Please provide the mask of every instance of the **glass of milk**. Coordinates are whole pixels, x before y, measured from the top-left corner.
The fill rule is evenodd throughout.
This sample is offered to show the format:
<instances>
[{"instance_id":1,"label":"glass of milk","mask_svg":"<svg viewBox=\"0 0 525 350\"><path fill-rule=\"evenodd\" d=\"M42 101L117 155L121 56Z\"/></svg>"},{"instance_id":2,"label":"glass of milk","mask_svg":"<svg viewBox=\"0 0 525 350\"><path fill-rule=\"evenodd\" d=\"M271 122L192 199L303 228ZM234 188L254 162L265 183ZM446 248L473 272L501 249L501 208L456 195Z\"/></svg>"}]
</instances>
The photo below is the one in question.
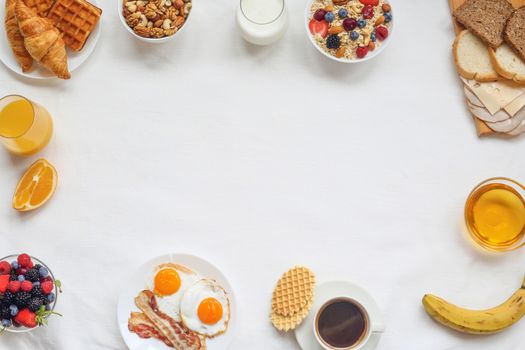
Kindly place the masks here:
<instances>
[{"instance_id":1,"label":"glass of milk","mask_svg":"<svg viewBox=\"0 0 525 350\"><path fill-rule=\"evenodd\" d=\"M240 4L237 13L237 20L238 26L244 39L256 45L268 45L280 39L286 31L288 23L288 16L285 4L285 0L240 0Z\"/></svg>"}]
</instances>

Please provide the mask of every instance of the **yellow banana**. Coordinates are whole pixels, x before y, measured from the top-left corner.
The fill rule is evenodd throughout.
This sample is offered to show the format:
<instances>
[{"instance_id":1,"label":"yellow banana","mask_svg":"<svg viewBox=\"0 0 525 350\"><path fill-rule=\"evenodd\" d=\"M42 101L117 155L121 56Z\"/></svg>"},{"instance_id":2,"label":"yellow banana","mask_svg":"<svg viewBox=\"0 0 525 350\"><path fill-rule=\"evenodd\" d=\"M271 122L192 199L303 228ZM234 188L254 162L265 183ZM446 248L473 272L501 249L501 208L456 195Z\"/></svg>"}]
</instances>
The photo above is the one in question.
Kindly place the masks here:
<instances>
[{"instance_id":1,"label":"yellow banana","mask_svg":"<svg viewBox=\"0 0 525 350\"><path fill-rule=\"evenodd\" d=\"M508 299L500 305L490 309L482 310L471 310L462 308L452 304L436 296L427 293L422 300L424 308L431 318L445 326L464 333L481 334L489 334L498 332L512 325L521 319L525 314L525 278L521 287Z\"/></svg>"}]
</instances>

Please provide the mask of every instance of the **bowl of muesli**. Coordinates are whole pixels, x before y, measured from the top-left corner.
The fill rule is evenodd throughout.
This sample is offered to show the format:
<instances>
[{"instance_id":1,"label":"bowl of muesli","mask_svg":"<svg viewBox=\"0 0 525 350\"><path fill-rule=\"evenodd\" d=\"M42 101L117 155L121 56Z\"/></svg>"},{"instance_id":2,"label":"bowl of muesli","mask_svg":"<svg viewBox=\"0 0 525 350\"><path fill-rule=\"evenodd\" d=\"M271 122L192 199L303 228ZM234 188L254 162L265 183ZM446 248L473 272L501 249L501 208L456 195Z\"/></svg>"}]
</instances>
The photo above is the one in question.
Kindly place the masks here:
<instances>
[{"instance_id":1,"label":"bowl of muesli","mask_svg":"<svg viewBox=\"0 0 525 350\"><path fill-rule=\"evenodd\" d=\"M336 61L346 63L354 63L366 61L375 57L384 50L390 40L393 29L393 21L392 8L390 2L386 0L309 0L306 8L305 23L308 36L313 45L324 55Z\"/></svg>"},{"instance_id":2,"label":"bowl of muesli","mask_svg":"<svg viewBox=\"0 0 525 350\"><path fill-rule=\"evenodd\" d=\"M186 24L192 9L192 0L118 0L118 12L122 23L128 32L141 41L153 43L162 43L174 38Z\"/></svg>"}]
</instances>

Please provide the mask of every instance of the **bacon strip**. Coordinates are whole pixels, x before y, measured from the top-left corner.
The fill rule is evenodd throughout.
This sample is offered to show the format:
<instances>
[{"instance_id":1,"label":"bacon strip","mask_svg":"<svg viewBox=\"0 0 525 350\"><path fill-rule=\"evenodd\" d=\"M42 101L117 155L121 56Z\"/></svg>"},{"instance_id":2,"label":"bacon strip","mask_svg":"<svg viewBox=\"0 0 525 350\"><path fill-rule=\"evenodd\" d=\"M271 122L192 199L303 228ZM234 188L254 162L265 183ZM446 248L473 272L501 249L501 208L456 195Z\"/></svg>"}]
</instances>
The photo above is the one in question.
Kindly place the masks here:
<instances>
[{"instance_id":1,"label":"bacon strip","mask_svg":"<svg viewBox=\"0 0 525 350\"><path fill-rule=\"evenodd\" d=\"M155 338L160 340L164 342L168 347L173 347L169 340L160 333L155 326L143 313L139 312L132 312L128 321L128 328L131 332L136 333L140 337L146 339L151 338Z\"/></svg>"},{"instance_id":2,"label":"bacon strip","mask_svg":"<svg viewBox=\"0 0 525 350\"><path fill-rule=\"evenodd\" d=\"M135 299L136 306L140 309L156 328L172 345L176 350L202 350L201 340L198 335L167 316L159 312L154 295L150 290L142 290Z\"/></svg>"}]
</instances>

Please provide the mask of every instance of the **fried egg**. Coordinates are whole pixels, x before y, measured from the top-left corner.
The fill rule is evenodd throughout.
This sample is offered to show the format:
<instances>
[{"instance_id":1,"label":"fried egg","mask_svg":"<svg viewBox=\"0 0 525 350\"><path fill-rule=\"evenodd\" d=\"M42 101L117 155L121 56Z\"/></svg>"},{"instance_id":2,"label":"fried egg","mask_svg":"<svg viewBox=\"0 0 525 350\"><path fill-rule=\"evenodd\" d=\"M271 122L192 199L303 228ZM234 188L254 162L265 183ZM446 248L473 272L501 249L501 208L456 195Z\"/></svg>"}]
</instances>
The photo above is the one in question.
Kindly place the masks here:
<instances>
[{"instance_id":1,"label":"fried egg","mask_svg":"<svg viewBox=\"0 0 525 350\"><path fill-rule=\"evenodd\" d=\"M214 281L207 279L202 279L196 283L185 291L182 298L180 306L181 315L183 324L188 328L205 337L213 337L226 331L230 317L230 303L226 291L218 284Z\"/></svg>"},{"instance_id":2,"label":"fried egg","mask_svg":"<svg viewBox=\"0 0 525 350\"><path fill-rule=\"evenodd\" d=\"M202 278L200 276L191 270L183 266L170 263L160 265L156 268L151 280L150 289L154 293L158 308L161 312L178 322L181 322L180 307L181 300L185 291Z\"/></svg>"}]
</instances>

